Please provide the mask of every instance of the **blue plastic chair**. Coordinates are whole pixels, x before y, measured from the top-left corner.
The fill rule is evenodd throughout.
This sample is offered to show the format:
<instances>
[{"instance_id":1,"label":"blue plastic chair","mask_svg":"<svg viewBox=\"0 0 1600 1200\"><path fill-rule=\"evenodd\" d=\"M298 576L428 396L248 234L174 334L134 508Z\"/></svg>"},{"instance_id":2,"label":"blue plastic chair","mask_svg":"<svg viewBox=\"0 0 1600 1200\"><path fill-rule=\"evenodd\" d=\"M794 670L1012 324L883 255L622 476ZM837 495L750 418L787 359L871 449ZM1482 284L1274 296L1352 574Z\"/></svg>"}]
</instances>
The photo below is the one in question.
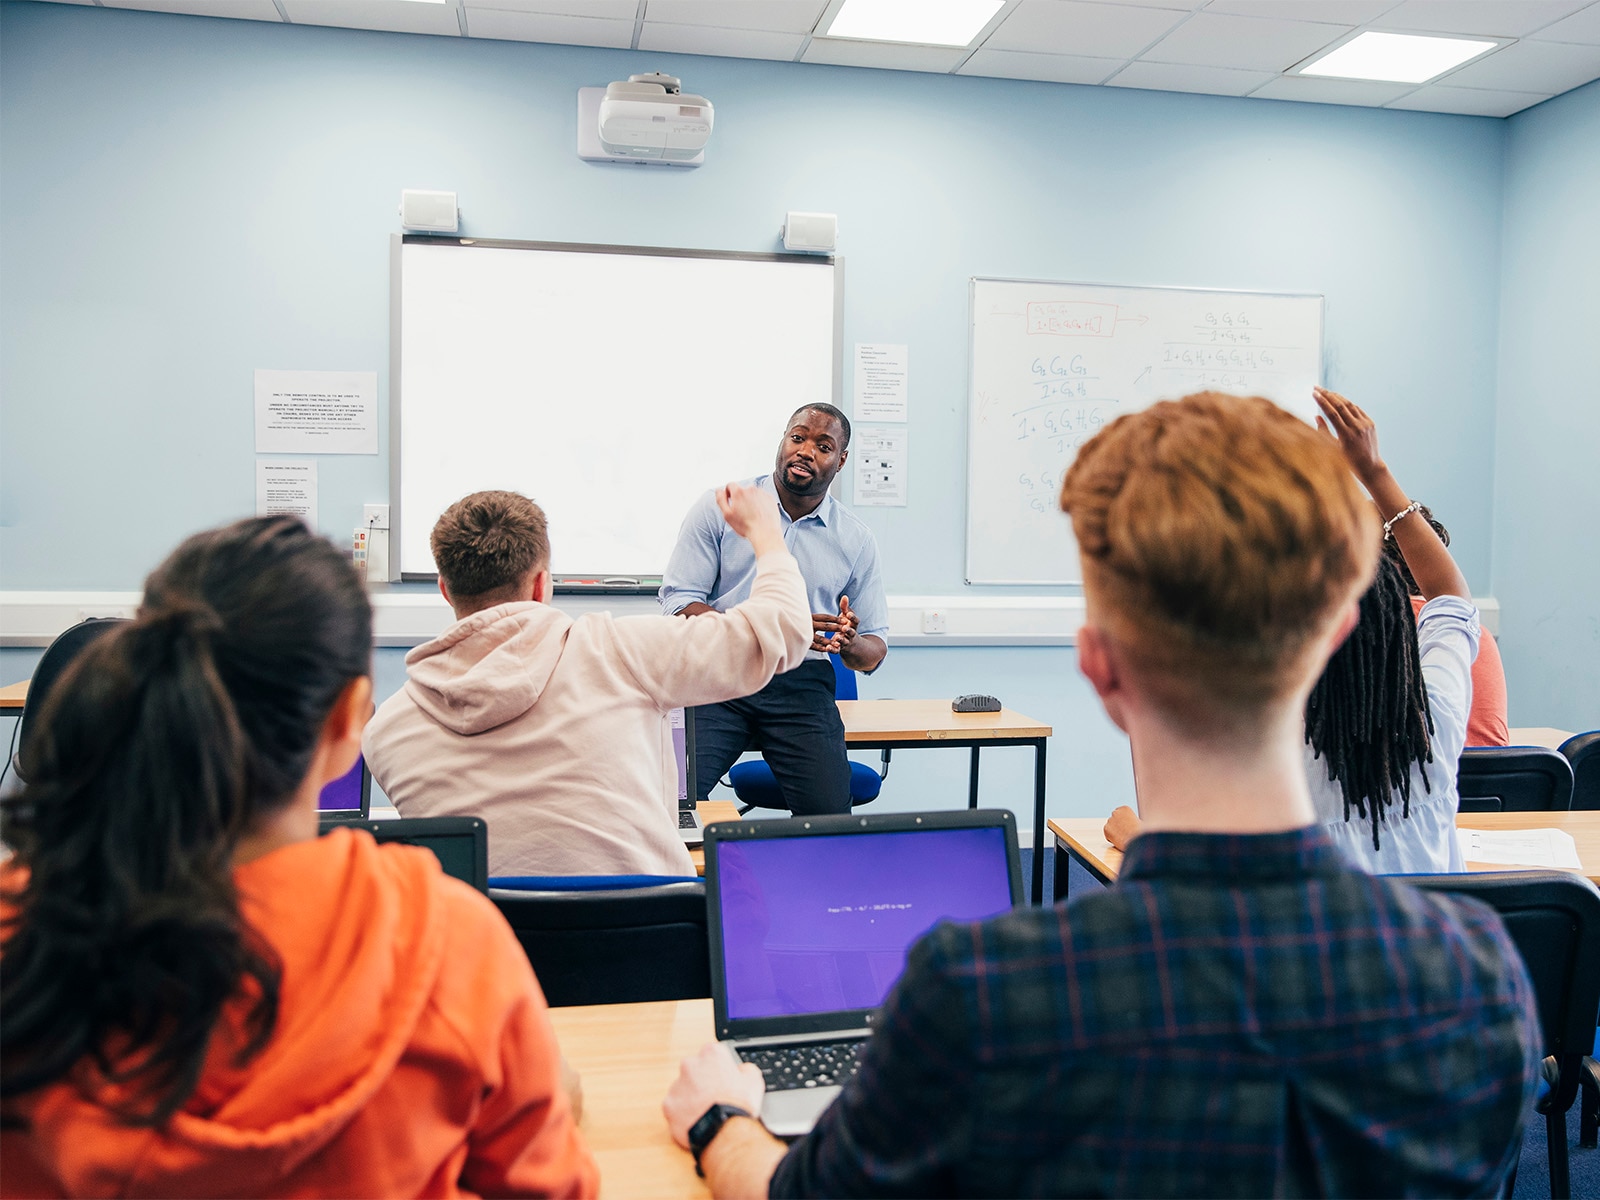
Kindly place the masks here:
<instances>
[{"instance_id":1,"label":"blue plastic chair","mask_svg":"<svg viewBox=\"0 0 1600 1200\"><path fill-rule=\"evenodd\" d=\"M727 783L734 790L743 814L753 808L783 809L787 807L780 787L771 769L764 760L736 763L729 771ZM890 768L890 750L884 749L881 755L881 770L877 771L862 763L850 761L850 799L852 808L877 799ZM835 674L835 700L857 700L858 692L855 672L843 664L838 655L829 655Z\"/></svg>"}]
</instances>

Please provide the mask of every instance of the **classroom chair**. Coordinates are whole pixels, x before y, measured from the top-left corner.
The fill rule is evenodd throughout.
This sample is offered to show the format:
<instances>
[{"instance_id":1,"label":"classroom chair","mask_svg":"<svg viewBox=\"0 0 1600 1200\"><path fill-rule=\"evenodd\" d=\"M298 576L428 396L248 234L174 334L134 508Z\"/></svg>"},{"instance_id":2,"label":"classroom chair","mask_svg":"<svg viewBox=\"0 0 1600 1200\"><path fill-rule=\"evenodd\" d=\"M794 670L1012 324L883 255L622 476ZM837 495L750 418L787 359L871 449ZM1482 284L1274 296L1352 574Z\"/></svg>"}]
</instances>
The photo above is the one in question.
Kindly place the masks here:
<instances>
[{"instance_id":1,"label":"classroom chair","mask_svg":"<svg viewBox=\"0 0 1600 1200\"><path fill-rule=\"evenodd\" d=\"M77 657L95 640L126 622L126 618L89 618L65 630L53 640L40 659L32 675L17 726L18 751L10 764L20 780L26 780L26 752L28 732L31 725L37 723L38 715L59 678Z\"/></svg>"},{"instance_id":2,"label":"classroom chair","mask_svg":"<svg viewBox=\"0 0 1600 1200\"><path fill-rule=\"evenodd\" d=\"M1472 897L1491 905L1500 915L1526 966L1534 987L1549 1074L1549 1059L1555 1063L1551 1090L1538 1101L1538 1109L1545 1117L1553 1200L1570 1200L1566 1115L1578 1093L1585 1059L1594 1052L1597 1013L1600 1009L1600 889L1584 877L1561 871L1541 870L1410 876L1405 881L1420 888Z\"/></svg>"},{"instance_id":3,"label":"classroom chair","mask_svg":"<svg viewBox=\"0 0 1600 1200\"><path fill-rule=\"evenodd\" d=\"M726 784L735 791L741 815L755 808L786 810L781 790L769 766L763 761L735 763L729 771ZM884 748L881 753L881 769L876 771L862 763L850 761L850 795L852 808L869 802L877 798L890 769L891 751ZM835 672L836 700L858 700L856 673L844 665L837 654L828 656Z\"/></svg>"},{"instance_id":4,"label":"classroom chair","mask_svg":"<svg viewBox=\"0 0 1600 1200\"><path fill-rule=\"evenodd\" d=\"M1459 811L1463 813L1567 810L1571 805L1574 773L1567 759L1557 751L1537 746L1511 746L1507 747L1469 747L1462 752L1458 772Z\"/></svg>"},{"instance_id":5,"label":"classroom chair","mask_svg":"<svg viewBox=\"0 0 1600 1200\"><path fill-rule=\"evenodd\" d=\"M1575 734L1561 745L1560 753L1567 758L1573 770L1574 780L1571 808L1575 810L1600 810L1600 730Z\"/></svg>"},{"instance_id":6,"label":"classroom chair","mask_svg":"<svg viewBox=\"0 0 1600 1200\"><path fill-rule=\"evenodd\" d=\"M587 877L495 877L488 892L523 947L551 1007L701 998L711 996L706 892L700 879L653 876L591 876Z\"/></svg>"}]
</instances>

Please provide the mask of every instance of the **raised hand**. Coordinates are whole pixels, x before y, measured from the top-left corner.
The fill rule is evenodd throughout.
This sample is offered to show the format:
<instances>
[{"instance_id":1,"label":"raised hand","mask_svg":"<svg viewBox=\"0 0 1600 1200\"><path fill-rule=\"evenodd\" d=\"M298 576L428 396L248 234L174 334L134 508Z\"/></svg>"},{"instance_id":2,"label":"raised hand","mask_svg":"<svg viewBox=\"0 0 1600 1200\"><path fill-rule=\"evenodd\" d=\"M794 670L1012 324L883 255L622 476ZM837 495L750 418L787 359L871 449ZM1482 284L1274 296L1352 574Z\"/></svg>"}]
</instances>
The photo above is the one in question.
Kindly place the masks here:
<instances>
[{"instance_id":1,"label":"raised hand","mask_svg":"<svg viewBox=\"0 0 1600 1200\"><path fill-rule=\"evenodd\" d=\"M783 547L783 532L776 498L753 486L730 483L717 490L715 497L724 519L735 533L749 540L757 556Z\"/></svg>"},{"instance_id":2,"label":"raised hand","mask_svg":"<svg viewBox=\"0 0 1600 1200\"><path fill-rule=\"evenodd\" d=\"M1387 468L1379 452L1375 422L1358 406L1341 395L1317 386L1313 389L1314 399L1324 415L1317 418L1317 427L1336 439L1340 449L1357 478L1369 487Z\"/></svg>"}]
</instances>

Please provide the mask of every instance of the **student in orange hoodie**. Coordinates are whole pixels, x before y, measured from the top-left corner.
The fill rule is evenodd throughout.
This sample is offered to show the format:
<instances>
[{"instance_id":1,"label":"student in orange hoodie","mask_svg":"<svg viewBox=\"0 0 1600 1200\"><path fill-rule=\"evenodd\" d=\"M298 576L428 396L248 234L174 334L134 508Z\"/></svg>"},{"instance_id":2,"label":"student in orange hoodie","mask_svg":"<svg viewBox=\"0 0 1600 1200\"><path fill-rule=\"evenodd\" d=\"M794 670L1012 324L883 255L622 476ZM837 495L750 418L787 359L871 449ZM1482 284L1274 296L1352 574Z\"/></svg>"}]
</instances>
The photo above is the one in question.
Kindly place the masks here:
<instances>
[{"instance_id":1,"label":"student in orange hoodie","mask_svg":"<svg viewBox=\"0 0 1600 1200\"><path fill-rule=\"evenodd\" d=\"M92 645L56 686L41 717L27 789L5 805L0 832L17 853L0 877L4 914L0 960L0 1188L8 1195L595 1195L598 1177L560 1083L561 1060L541 992L515 939L487 898L443 874L430 853L343 830L317 838L317 794L354 763L370 708L371 611L359 582L334 549L291 518L258 518L190 538L148 579L138 618Z\"/></svg>"}]
</instances>

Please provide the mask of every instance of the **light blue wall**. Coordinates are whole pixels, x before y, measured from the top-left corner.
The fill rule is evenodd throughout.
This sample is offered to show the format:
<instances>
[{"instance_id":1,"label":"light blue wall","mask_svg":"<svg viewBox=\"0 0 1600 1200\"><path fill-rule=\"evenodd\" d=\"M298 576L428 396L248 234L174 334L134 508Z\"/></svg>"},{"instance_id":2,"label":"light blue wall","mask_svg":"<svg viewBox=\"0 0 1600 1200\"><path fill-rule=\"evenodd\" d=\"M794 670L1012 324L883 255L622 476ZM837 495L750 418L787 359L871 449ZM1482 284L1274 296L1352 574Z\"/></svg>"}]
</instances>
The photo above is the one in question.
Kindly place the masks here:
<instances>
[{"instance_id":1,"label":"light blue wall","mask_svg":"<svg viewBox=\"0 0 1600 1200\"><path fill-rule=\"evenodd\" d=\"M1581 730L1600 728L1600 361L1600 81L1510 118L1505 198L1492 584L1503 605L1503 645L1513 723Z\"/></svg>"},{"instance_id":2,"label":"light blue wall","mask_svg":"<svg viewBox=\"0 0 1600 1200\"><path fill-rule=\"evenodd\" d=\"M1505 123L1492 120L1030 83L394 35L7 2L0 24L0 589L131 588L182 534L253 508L251 372L256 366L377 370L387 390L387 244L402 186L457 189L469 235L767 250L787 209L836 211L847 265L846 341L909 342L912 368L911 506L862 513L880 535L891 591L944 594L962 591L967 277L974 274L1325 293L1328 380L1374 411L1401 481L1448 519L1467 577L1482 592L1489 582ZM1053 725L1051 812L1100 812L1131 794L1125 751L1076 677L1072 651L898 648L865 695L934 695L982 688ZM584 164L574 156L576 89L659 67L715 101L719 122L704 168L688 172ZM387 455L321 460L321 524L338 537L387 492ZM965 792L964 762L953 752L896 762L896 802L944 803ZM1027 795L1026 752L1002 751L985 778L988 803ZM379 691L400 679L399 652L379 652Z\"/></svg>"}]
</instances>

